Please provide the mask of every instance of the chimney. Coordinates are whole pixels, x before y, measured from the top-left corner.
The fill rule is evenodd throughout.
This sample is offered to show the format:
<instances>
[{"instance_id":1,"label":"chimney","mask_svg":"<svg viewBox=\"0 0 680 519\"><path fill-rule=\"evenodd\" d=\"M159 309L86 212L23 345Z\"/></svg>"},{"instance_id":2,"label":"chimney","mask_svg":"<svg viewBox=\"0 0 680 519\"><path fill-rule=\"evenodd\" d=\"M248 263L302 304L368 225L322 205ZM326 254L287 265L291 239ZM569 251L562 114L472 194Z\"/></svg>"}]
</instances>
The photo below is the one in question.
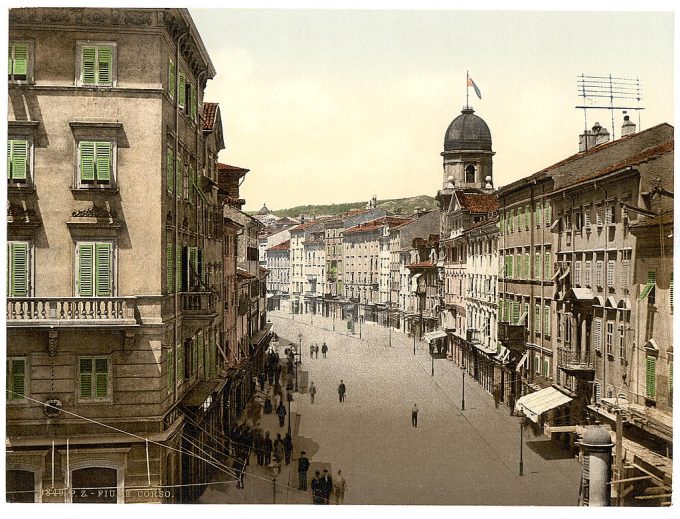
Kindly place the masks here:
<instances>
[{"instance_id":1,"label":"chimney","mask_svg":"<svg viewBox=\"0 0 680 519\"><path fill-rule=\"evenodd\" d=\"M610 141L610 133L598 123L600 122L597 122L593 125L592 130L587 130L579 136L579 152L583 152Z\"/></svg>"},{"instance_id":2,"label":"chimney","mask_svg":"<svg viewBox=\"0 0 680 519\"><path fill-rule=\"evenodd\" d=\"M625 114L624 117L624 121L622 125L621 134L622 137L629 135L634 134L636 130L636 125L630 120L629 115Z\"/></svg>"}]
</instances>

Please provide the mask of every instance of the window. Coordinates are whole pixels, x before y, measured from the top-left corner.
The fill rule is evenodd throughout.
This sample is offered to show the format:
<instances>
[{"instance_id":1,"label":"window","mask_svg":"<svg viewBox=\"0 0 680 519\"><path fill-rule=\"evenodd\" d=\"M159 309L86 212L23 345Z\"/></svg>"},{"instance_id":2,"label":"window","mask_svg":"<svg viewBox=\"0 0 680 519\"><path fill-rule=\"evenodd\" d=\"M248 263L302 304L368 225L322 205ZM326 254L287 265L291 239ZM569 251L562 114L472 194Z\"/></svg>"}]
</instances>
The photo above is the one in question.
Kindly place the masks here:
<instances>
[{"instance_id":1,"label":"window","mask_svg":"<svg viewBox=\"0 0 680 519\"><path fill-rule=\"evenodd\" d=\"M513 276L513 256L511 255L506 255L505 258L505 263L506 267L505 272L505 277L509 278Z\"/></svg>"},{"instance_id":2,"label":"window","mask_svg":"<svg viewBox=\"0 0 680 519\"><path fill-rule=\"evenodd\" d=\"M521 224L521 220L522 216L521 217L522 208L520 207L517 208L516 217L516 227L518 232L522 230Z\"/></svg>"},{"instance_id":3,"label":"window","mask_svg":"<svg viewBox=\"0 0 680 519\"><path fill-rule=\"evenodd\" d=\"M608 225L612 225L615 221L614 209L614 205L610 205L612 204L606 206L605 211L605 224Z\"/></svg>"},{"instance_id":4,"label":"window","mask_svg":"<svg viewBox=\"0 0 680 519\"><path fill-rule=\"evenodd\" d=\"M551 334L551 311L550 304L546 303L544 306L544 315L543 313L544 321L544 335L548 338Z\"/></svg>"},{"instance_id":5,"label":"window","mask_svg":"<svg viewBox=\"0 0 680 519\"><path fill-rule=\"evenodd\" d=\"M581 272L582 262L580 261L575 261L574 272L574 283L577 287L581 285Z\"/></svg>"},{"instance_id":6,"label":"window","mask_svg":"<svg viewBox=\"0 0 680 519\"><path fill-rule=\"evenodd\" d=\"M597 260L596 263L596 271L595 282L596 286L601 287L603 287L603 261L601 260Z\"/></svg>"},{"instance_id":7,"label":"window","mask_svg":"<svg viewBox=\"0 0 680 519\"><path fill-rule=\"evenodd\" d=\"M32 147L27 139L18 138L14 139L10 138L8 141L7 169L8 179L11 184L27 184L30 177L31 155Z\"/></svg>"},{"instance_id":8,"label":"window","mask_svg":"<svg viewBox=\"0 0 680 519\"><path fill-rule=\"evenodd\" d=\"M6 382L7 386L6 397L8 401L20 401L25 400L27 391L26 385L26 359L24 358L9 357L6 362L7 372Z\"/></svg>"},{"instance_id":9,"label":"window","mask_svg":"<svg viewBox=\"0 0 680 519\"><path fill-rule=\"evenodd\" d=\"M470 164L466 166L465 171L466 179L466 183L474 183L475 181L475 166L471 164Z\"/></svg>"},{"instance_id":10,"label":"window","mask_svg":"<svg viewBox=\"0 0 680 519\"><path fill-rule=\"evenodd\" d=\"M594 321L593 344L594 350L599 352L601 349L602 325L602 320L597 317Z\"/></svg>"},{"instance_id":11,"label":"window","mask_svg":"<svg viewBox=\"0 0 680 519\"><path fill-rule=\"evenodd\" d=\"M571 328L572 324L572 320L570 315L565 315L564 324L564 339L565 345L570 345L571 343L571 334L572 330Z\"/></svg>"},{"instance_id":12,"label":"window","mask_svg":"<svg viewBox=\"0 0 680 519\"><path fill-rule=\"evenodd\" d=\"M592 261L585 261L585 277L585 286L587 287L591 287L592 283Z\"/></svg>"},{"instance_id":13,"label":"window","mask_svg":"<svg viewBox=\"0 0 680 519\"><path fill-rule=\"evenodd\" d=\"M79 400L108 400L110 396L109 381L110 377L109 372L109 361L108 357L79 357Z\"/></svg>"},{"instance_id":14,"label":"window","mask_svg":"<svg viewBox=\"0 0 680 519\"><path fill-rule=\"evenodd\" d=\"M601 396L601 385L598 381L593 384L594 398L595 403L600 402Z\"/></svg>"},{"instance_id":15,"label":"window","mask_svg":"<svg viewBox=\"0 0 680 519\"><path fill-rule=\"evenodd\" d=\"M540 251L535 253L534 266L535 270L534 275L534 279L541 281L543 275L542 272L542 264Z\"/></svg>"},{"instance_id":16,"label":"window","mask_svg":"<svg viewBox=\"0 0 680 519\"><path fill-rule=\"evenodd\" d=\"M176 156L175 171L175 187L176 195L177 199L181 199L184 189L183 182L183 178L184 168L182 159L181 152Z\"/></svg>"},{"instance_id":17,"label":"window","mask_svg":"<svg viewBox=\"0 0 680 519\"><path fill-rule=\"evenodd\" d=\"M612 357L613 353L613 335L614 323L608 320L606 323L606 340L605 344L606 348L606 354Z\"/></svg>"},{"instance_id":18,"label":"window","mask_svg":"<svg viewBox=\"0 0 680 519\"><path fill-rule=\"evenodd\" d=\"M114 43L88 43L78 43L78 64L79 68L78 75L78 84L81 86L115 86L115 54L116 48Z\"/></svg>"},{"instance_id":19,"label":"window","mask_svg":"<svg viewBox=\"0 0 680 519\"><path fill-rule=\"evenodd\" d=\"M530 215L531 217L530 209L530 205L526 205L525 207L524 216L525 220L524 225L525 223L525 229L528 230L530 225Z\"/></svg>"},{"instance_id":20,"label":"window","mask_svg":"<svg viewBox=\"0 0 680 519\"><path fill-rule=\"evenodd\" d=\"M76 296L81 297L113 297L113 279L114 271L113 266L114 260L113 253L114 247L112 242L78 242L76 248Z\"/></svg>"},{"instance_id":21,"label":"window","mask_svg":"<svg viewBox=\"0 0 680 519\"><path fill-rule=\"evenodd\" d=\"M527 279L531 279L531 256L529 252L525 252L525 254L524 277Z\"/></svg>"},{"instance_id":22,"label":"window","mask_svg":"<svg viewBox=\"0 0 680 519\"><path fill-rule=\"evenodd\" d=\"M534 214L535 225L537 228L540 227L541 221L541 206L539 202L536 202L535 207L535 216Z\"/></svg>"},{"instance_id":23,"label":"window","mask_svg":"<svg viewBox=\"0 0 680 519\"><path fill-rule=\"evenodd\" d=\"M654 400L656 396L656 357L649 355L646 358L646 398Z\"/></svg>"},{"instance_id":24,"label":"window","mask_svg":"<svg viewBox=\"0 0 680 519\"><path fill-rule=\"evenodd\" d=\"M114 143L106 141L80 141L78 144L78 187L82 188L85 187L101 186L106 187L112 185L113 175L113 157Z\"/></svg>"},{"instance_id":25,"label":"window","mask_svg":"<svg viewBox=\"0 0 680 519\"><path fill-rule=\"evenodd\" d=\"M613 288L614 286L614 277L615 261L613 260L608 260L607 265L607 287L609 288Z\"/></svg>"},{"instance_id":26,"label":"window","mask_svg":"<svg viewBox=\"0 0 680 519\"><path fill-rule=\"evenodd\" d=\"M545 252L544 257L544 267L543 271L544 279L549 280L551 276L552 272L551 263L551 257L550 252Z\"/></svg>"},{"instance_id":27,"label":"window","mask_svg":"<svg viewBox=\"0 0 680 519\"><path fill-rule=\"evenodd\" d=\"M509 217L507 222L508 224L508 232L511 233L513 232L514 218L514 213L515 213L514 209L509 212Z\"/></svg>"},{"instance_id":28,"label":"window","mask_svg":"<svg viewBox=\"0 0 680 519\"><path fill-rule=\"evenodd\" d=\"M581 231L582 223L582 213L579 211L575 211L573 214L574 226L574 230L578 232Z\"/></svg>"},{"instance_id":29,"label":"window","mask_svg":"<svg viewBox=\"0 0 680 519\"><path fill-rule=\"evenodd\" d=\"M599 205L595 207L596 225L598 227L602 227L603 225L602 212L602 207L603 206Z\"/></svg>"},{"instance_id":30,"label":"window","mask_svg":"<svg viewBox=\"0 0 680 519\"><path fill-rule=\"evenodd\" d=\"M549 201L545 200L547 201L544 201L544 215L545 213L544 222L546 227L549 227L551 224L551 207Z\"/></svg>"},{"instance_id":31,"label":"window","mask_svg":"<svg viewBox=\"0 0 680 519\"><path fill-rule=\"evenodd\" d=\"M541 326L540 303L535 303L534 312L534 327L533 325L535 335L540 336Z\"/></svg>"},{"instance_id":32,"label":"window","mask_svg":"<svg viewBox=\"0 0 680 519\"><path fill-rule=\"evenodd\" d=\"M543 361L543 374L542 372L543 377L548 378L550 377L550 363L548 358L544 358Z\"/></svg>"},{"instance_id":33,"label":"window","mask_svg":"<svg viewBox=\"0 0 680 519\"><path fill-rule=\"evenodd\" d=\"M7 293L8 297L28 297L31 292L31 266L30 262L31 256L31 251L29 242L12 241L7 243L8 257L7 288Z\"/></svg>"},{"instance_id":34,"label":"window","mask_svg":"<svg viewBox=\"0 0 680 519\"><path fill-rule=\"evenodd\" d=\"M169 57L168 68L168 93L170 98L174 100L175 95L176 83L176 70L174 61Z\"/></svg>"},{"instance_id":35,"label":"window","mask_svg":"<svg viewBox=\"0 0 680 519\"><path fill-rule=\"evenodd\" d=\"M501 214L499 218L499 230L501 235L504 234L505 226L504 227L505 221L504 215Z\"/></svg>"},{"instance_id":36,"label":"window","mask_svg":"<svg viewBox=\"0 0 680 519\"><path fill-rule=\"evenodd\" d=\"M518 279L522 277L522 269L523 265L521 252L520 254L519 252L515 254L515 269L514 276L517 280Z\"/></svg>"},{"instance_id":37,"label":"window","mask_svg":"<svg viewBox=\"0 0 680 519\"><path fill-rule=\"evenodd\" d=\"M585 207L583 213L583 225L586 229L590 228L591 224L591 208L589 207Z\"/></svg>"},{"instance_id":38,"label":"window","mask_svg":"<svg viewBox=\"0 0 680 519\"><path fill-rule=\"evenodd\" d=\"M618 327L619 345L619 357L621 360L625 359L625 331L624 324L620 323Z\"/></svg>"},{"instance_id":39,"label":"window","mask_svg":"<svg viewBox=\"0 0 680 519\"><path fill-rule=\"evenodd\" d=\"M173 149L169 146L166 152L166 174L167 194L172 195L174 191L175 177L175 166L174 153Z\"/></svg>"},{"instance_id":40,"label":"window","mask_svg":"<svg viewBox=\"0 0 680 519\"><path fill-rule=\"evenodd\" d=\"M30 70L29 70L31 63L30 58L31 50L28 43L22 42L10 42L8 49L8 77L9 81L27 81L30 76Z\"/></svg>"},{"instance_id":41,"label":"window","mask_svg":"<svg viewBox=\"0 0 680 519\"><path fill-rule=\"evenodd\" d=\"M556 315L557 319L557 340L560 341L562 337L562 314L558 311Z\"/></svg>"}]
</instances>

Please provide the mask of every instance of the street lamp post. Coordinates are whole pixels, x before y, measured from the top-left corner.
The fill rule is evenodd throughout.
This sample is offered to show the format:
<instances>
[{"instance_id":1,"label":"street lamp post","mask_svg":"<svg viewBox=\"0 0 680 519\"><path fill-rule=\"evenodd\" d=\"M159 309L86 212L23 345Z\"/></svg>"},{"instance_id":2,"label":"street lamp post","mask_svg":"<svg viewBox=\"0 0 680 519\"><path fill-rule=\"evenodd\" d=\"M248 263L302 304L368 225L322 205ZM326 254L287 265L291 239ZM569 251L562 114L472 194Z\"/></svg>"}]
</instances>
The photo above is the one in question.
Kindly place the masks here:
<instances>
[{"instance_id":1,"label":"street lamp post","mask_svg":"<svg viewBox=\"0 0 680 519\"><path fill-rule=\"evenodd\" d=\"M272 479L273 489L273 504L276 504L276 481L280 471L280 465L277 461L272 461L268 467L270 472L270 475Z\"/></svg>"},{"instance_id":2,"label":"street lamp post","mask_svg":"<svg viewBox=\"0 0 680 519\"><path fill-rule=\"evenodd\" d=\"M464 411L465 409L465 376L466 370L464 362L461 366L462 376L462 395L461 410Z\"/></svg>"},{"instance_id":3,"label":"street lamp post","mask_svg":"<svg viewBox=\"0 0 680 519\"><path fill-rule=\"evenodd\" d=\"M431 359L432 363L431 368L431 376L434 376L434 355L435 354L431 353Z\"/></svg>"},{"instance_id":4,"label":"street lamp post","mask_svg":"<svg viewBox=\"0 0 680 519\"><path fill-rule=\"evenodd\" d=\"M526 416L523 416L520 421L520 452L519 450L520 455L519 460L519 476L523 476L524 471L523 462L523 434L526 421Z\"/></svg>"},{"instance_id":5,"label":"street lamp post","mask_svg":"<svg viewBox=\"0 0 680 519\"><path fill-rule=\"evenodd\" d=\"M293 399L292 395L291 395L290 391L287 391L288 411L288 434L291 435L291 402Z\"/></svg>"}]
</instances>

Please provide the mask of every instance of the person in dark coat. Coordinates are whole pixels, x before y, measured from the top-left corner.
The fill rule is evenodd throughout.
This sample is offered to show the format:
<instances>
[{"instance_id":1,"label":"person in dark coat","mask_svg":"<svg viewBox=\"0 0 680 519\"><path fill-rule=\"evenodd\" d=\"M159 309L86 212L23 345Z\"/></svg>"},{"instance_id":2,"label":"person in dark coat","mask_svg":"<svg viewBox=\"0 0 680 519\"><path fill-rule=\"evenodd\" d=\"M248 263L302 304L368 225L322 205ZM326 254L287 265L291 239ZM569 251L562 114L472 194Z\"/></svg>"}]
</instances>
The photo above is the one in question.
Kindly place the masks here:
<instances>
[{"instance_id":1,"label":"person in dark coat","mask_svg":"<svg viewBox=\"0 0 680 519\"><path fill-rule=\"evenodd\" d=\"M243 457L238 457L234 459L233 467L236 472L237 484L238 489L244 489L244 479L245 461Z\"/></svg>"},{"instance_id":2,"label":"person in dark coat","mask_svg":"<svg viewBox=\"0 0 680 519\"><path fill-rule=\"evenodd\" d=\"M314 356L315 349L314 344L310 344L310 358L313 358Z\"/></svg>"},{"instance_id":3,"label":"person in dark coat","mask_svg":"<svg viewBox=\"0 0 680 519\"><path fill-rule=\"evenodd\" d=\"M417 427L418 415L418 408L416 403L415 402L412 408L412 425L413 427Z\"/></svg>"},{"instance_id":4,"label":"person in dark coat","mask_svg":"<svg viewBox=\"0 0 680 519\"><path fill-rule=\"evenodd\" d=\"M271 457L273 449L273 443L270 437L270 433L267 431L263 442L264 456L264 465L266 466L270 465L271 461Z\"/></svg>"},{"instance_id":5,"label":"person in dark coat","mask_svg":"<svg viewBox=\"0 0 680 519\"><path fill-rule=\"evenodd\" d=\"M283 428L285 421L285 417L287 413L286 410L285 405L284 405L282 400L281 400L276 410L279 421L279 426Z\"/></svg>"},{"instance_id":6,"label":"person in dark coat","mask_svg":"<svg viewBox=\"0 0 680 519\"><path fill-rule=\"evenodd\" d=\"M322 502L324 504L329 504L329 499L333 489L333 485L332 478L330 474L327 469L324 469L323 474L321 478Z\"/></svg>"},{"instance_id":7,"label":"person in dark coat","mask_svg":"<svg viewBox=\"0 0 680 519\"><path fill-rule=\"evenodd\" d=\"M286 435L283 441L284 442L285 462L287 466L290 463L293 450L293 444L291 435L287 432Z\"/></svg>"},{"instance_id":8,"label":"person in dark coat","mask_svg":"<svg viewBox=\"0 0 680 519\"><path fill-rule=\"evenodd\" d=\"M260 372L258 379L260 388L260 391L264 391L264 388L266 380L265 374L264 372Z\"/></svg>"},{"instance_id":9,"label":"person in dark coat","mask_svg":"<svg viewBox=\"0 0 680 519\"><path fill-rule=\"evenodd\" d=\"M325 342L324 342L321 349L323 358L327 358L326 357L328 351L328 347Z\"/></svg>"},{"instance_id":10,"label":"person in dark coat","mask_svg":"<svg viewBox=\"0 0 680 519\"><path fill-rule=\"evenodd\" d=\"M283 462L285 455L285 449L283 440L281 437L280 433L277 433L277 437L274 442L273 449L274 458L276 462L280 464Z\"/></svg>"},{"instance_id":11,"label":"person in dark coat","mask_svg":"<svg viewBox=\"0 0 680 519\"><path fill-rule=\"evenodd\" d=\"M257 463L260 466L262 466L264 462L263 443L264 438L263 438L261 430L257 429L255 432L254 437L253 446L255 450Z\"/></svg>"},{"instance_id":12,"label":"person in dark coat","mask_svg":"<svg viewBox=\"0 0 680 519\"><path fill-rule=\"evenodd\" d=\"M315 471L315 477L311 483L311 487L313 500L313 504L323 504L323 494L322 483L319 470Z\"/></svg>"},{"instance_id":13,"label":"person in dark coat","mask_svg":"<svg viewBox=\"0 0 680 519\"><path fill-rule=\"evenodd\" d=\"M318 344L315 344L315 358L318 359L319 348Z\"/></svg>"},{"instance_id":14,"label":"person in dark coat","mask_svg":"<svg viewBox=\"0 0 680 519\"><path fill-rule=\"evenodd\" d=\"M343 380L341 380L338 388L339 400L340 402L344 402L345 398L346 391L346 387Z\"/></svg>"},{"instance_id":15,"label":"person in dark coat","mask_svg":"<svg viewBox=\"0 0 680 519\"><path fill-rule=\"evenodd\" d=\"M277 383L280 381L281 372L282 370L281 365L277 362L276 366L275 367L275 379Z\"/></svg>"},{"instance_id":16,"label":"person in dark coat","mask_svg":"<svg viewBox=\"0 0 680 519\"><path fill-rule=\"evenodd\" d=\"M299 483L298 490L307 490L307 471L309 470L310 464L305 451L301 451L300 456L298 459L298 469Z\"/></svg>"}]
</instances>

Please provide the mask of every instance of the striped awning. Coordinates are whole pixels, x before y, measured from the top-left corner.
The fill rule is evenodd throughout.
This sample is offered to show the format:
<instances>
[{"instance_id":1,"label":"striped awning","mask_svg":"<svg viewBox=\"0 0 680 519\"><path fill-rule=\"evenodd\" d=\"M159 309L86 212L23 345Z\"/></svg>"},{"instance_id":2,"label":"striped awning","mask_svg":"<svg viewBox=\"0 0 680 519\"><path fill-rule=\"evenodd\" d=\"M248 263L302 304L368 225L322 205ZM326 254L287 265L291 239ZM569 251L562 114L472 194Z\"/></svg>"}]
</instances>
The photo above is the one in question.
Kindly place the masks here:
<instances>
[{"instance_id":1,"label":"striped awning","mask_svg":"<svg viewBox=\"0 0 680 519\"><path fill-rule=\"evenodd\" d=\"M553 387L552 386L521 397L517 402L517 409L534 422L537 423L540 416L544 413L550 410L561 406L568 403L573 399Z\"/></svg>"}]
</instances>

